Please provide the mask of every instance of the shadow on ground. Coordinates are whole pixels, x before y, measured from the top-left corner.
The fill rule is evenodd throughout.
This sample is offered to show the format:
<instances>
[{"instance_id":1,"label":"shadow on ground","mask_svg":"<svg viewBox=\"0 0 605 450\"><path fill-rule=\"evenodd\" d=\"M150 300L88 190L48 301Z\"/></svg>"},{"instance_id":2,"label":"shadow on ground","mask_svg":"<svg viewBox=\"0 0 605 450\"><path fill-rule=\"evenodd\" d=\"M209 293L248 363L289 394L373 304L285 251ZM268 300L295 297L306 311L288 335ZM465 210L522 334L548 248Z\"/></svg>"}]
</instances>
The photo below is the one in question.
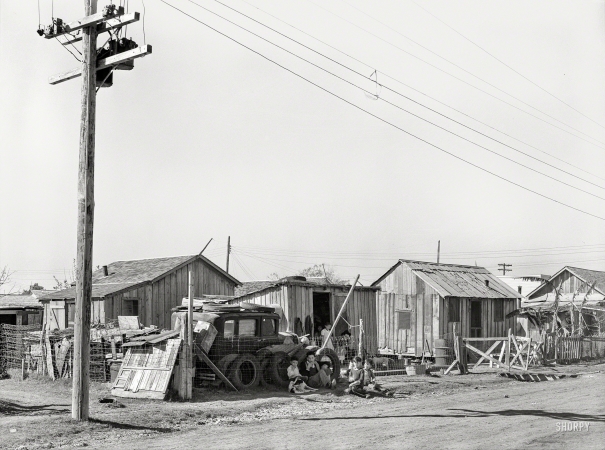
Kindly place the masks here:
<instances>
[{"instance_id":1,"label":"shadow on ground","mask_svg":"<svg viewBox=\"0 0 605 450\"><path fill-rule=\"evenodd\" d=\"M299 420L317 421L322 420L363 420L374 419L397 418L413 418L417 417L434 418L467 418L503 416L532 416L548 418L559 420L576 421L605 422L605 415L596 415L567 412L554 412L539 410L509 410L486 411L463 409L448 409L453 413L437 414L412 414L390 415L364 416L336 417L308 418L302 418Z\"/></svg>"},{"instance_id":2,"label":"shadow on ground","mask_svg":"<svg viewBox=\"0 0 605 450\"><path fill-rule=\"evenodd\" d=\"M0 400L0 415L28 415L44 413L47 414L57 414L70 411L69 406L64 404L33 405L29 406L3 400Z\"/></svg>"}]
</instances>

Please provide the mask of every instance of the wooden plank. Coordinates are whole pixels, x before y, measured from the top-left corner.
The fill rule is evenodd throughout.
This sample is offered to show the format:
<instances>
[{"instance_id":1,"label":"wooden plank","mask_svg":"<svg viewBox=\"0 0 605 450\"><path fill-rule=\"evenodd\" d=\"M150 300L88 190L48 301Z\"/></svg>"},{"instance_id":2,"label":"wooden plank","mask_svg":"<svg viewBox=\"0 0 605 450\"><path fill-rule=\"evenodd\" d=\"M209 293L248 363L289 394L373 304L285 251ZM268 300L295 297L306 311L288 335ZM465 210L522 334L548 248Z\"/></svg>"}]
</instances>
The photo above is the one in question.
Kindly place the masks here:
<instances>
[{"instance_id":1,"label":"wooden plank","mask_svg":"<svg viewBox=\"0 0 605 450\"><path fill-rule=\"evenodd\" d=\"M209 358L203 350L196 346L196 353L211 369L226 385L230 387L237 392L237 389L230 381L214 364Z\"/></svg>"},{"instance_id":2,"label":"wooden plank","mask_svg":"<svg viewBox=\"0 0 605 450\"><path fill-rule=\"evenodd\" d=\"M491 355L492 351L499 345L501 341L498 341L491 345L491 346L486 352L486 354ZM482 362L484 359L484 357L481 357L473 367L473 369L477 368Z\"/></svg>"},{"instance_id":3,"label":"wooden plank","mask_svg":"<svg viewBox=\"0 0 605 450\"><path fill-rule=\"evenodd\" d=\"M475 347L467 343L466 342L466 347L471 350L488 360L491 361L499 367L504 366L503 362L496 360L498 359L493 358Z\"/></svg>"},{"instance_id":4,"label":"wooden plank","mask_svg":"<svg viewBox=\"0 0 605 450\"><path fill-rule=\"evenodd\" d=\"M144 45L134 49L114 55L104 59L98 60L96 70L99 70L110 67L145 56L152 53L152 45ZM77 68L60 74L49 77L48 82L53 85L81 76L81 68Z\"/></svg>"}]
</instances>

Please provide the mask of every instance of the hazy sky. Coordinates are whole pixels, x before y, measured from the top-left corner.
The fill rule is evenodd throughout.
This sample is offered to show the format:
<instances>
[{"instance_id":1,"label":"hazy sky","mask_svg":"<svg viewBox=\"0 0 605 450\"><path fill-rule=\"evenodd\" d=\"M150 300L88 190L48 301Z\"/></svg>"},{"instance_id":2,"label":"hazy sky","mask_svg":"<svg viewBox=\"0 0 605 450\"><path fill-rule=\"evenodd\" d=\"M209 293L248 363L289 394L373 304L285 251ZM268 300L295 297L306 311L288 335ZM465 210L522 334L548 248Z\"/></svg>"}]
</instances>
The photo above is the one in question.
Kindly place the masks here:
<instances>
[{"instance_id":1,"label":"hazy sky","mask_svg":"<svg viewBox=\"0 0 605 450\"><path fill-rule=\"evenodd\" d=\"M195 0L201 5L375 94L377 99L184 0L166 1L369 113L363 111L300 78L159 1L145 1L145 20L128 27L127 35L153 46L153 54L135 62L135 70L115 72L113 87L98 92L95 183L94 266L114 261L198 253L210 238L215 238L205 253L224 268L227 236L232 236L232 273L242 281L266 278L272 271L286 276L314 263L326 263L347 279L360 273L363 284L373 281L400 258L434 261L440 239L443 262L483 265L495 272L498 262L513 264L513 275L553 273L566 264L605 271L605 3L601 1L437 1L300 0L296 1L220 0L337 61L341 66L210 0ZM80 105L80 78L51 87L48 76L79 66L77 61L57 41L39 38L37 1L0 1L0 266L10 266L17 289L35 281L48 288L69 270L76 251L76 200ZM54 0L54 14L69 22L84 16L82 1ZM485 172L405 133L401 129L499 176L599 218L562 206ZM439 129L387 103L391 103L552 178L548 178ZM507 145L480 135L418 105L405 96ZM51 0L40 0L42 24L51 22ZM345 67L369 77L375 69L382 88ZM144 13L141 1L131 0L129 9Z\"/></svg>"}]
</instances>

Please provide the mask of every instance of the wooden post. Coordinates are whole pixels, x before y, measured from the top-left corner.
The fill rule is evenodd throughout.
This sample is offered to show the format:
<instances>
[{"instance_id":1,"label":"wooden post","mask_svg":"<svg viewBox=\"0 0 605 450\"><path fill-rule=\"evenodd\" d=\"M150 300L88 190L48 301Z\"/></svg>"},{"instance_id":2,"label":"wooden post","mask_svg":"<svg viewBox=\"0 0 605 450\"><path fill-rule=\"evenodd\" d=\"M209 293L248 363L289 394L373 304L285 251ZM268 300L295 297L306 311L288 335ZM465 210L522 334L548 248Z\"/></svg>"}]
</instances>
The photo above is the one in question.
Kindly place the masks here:
<instances>
[{"instance_id":1,"label":"wooden post","mask_svg":"<svg viewBox=\"0 0 605 450\"><path fill-rule=\"evenodd\" d=\"M363 321L364 320L360 319L360 323L359 342L359 356L363 359L365 359L365 350L363 344L363 335L364 331L363 326Z\"/></svg>"},{"instance_id":2,"label":"wooden post","mask_svg":"<svg viewBox=\"0 0 605 450\"><path fill-rule=\"evenodd\" d=\"M347 303L349 299L352 295L355 287L359 279L360 275L358 274L348 293L346 298L341 307L338 314L333 323L328 335L322 344L321 349L325 348L325 347L336 327L338 321L345 309Z\"/></svg>"},{"instance_id":3,"label":"wooden post","mask_svg":"<svg viewBox=\"0 0 605 450\"><path fill-rule=\"evenodd\" d=\"M509 372L510 370L510 356L511 336L511 330L509 327L508 332L508 334L506 344L505 364Z\"/></svg>"},{"instance_id":4,"label":"wooden post","mask_svg":"<svg viewBox=\"0 0 605 450\"><path fill-rule=\"evenodd\" d=\"M229 273L229 260L231 248L230 243L230 236L228 236L227 252L226 261L226 272Z\"/></svg>"},{"instance_id":5,"label":"wooden post","mask_svg":"<svg viewBox=\"0 0 605 450\"><path fill-rule=\"evenodd\" d=\"M90 335L92 277L93 224L94 220L94 172L95 138L96 82L96 54L97 28L95 24L83 28L82 63L81 118L78 187L77 263L76 293L74 327L74 353L72 403L72 418L79 421L84 421L89 419L89 381ZM84 0L86 17L97 13L97 0Z\"/></svg>"}]
</instances>

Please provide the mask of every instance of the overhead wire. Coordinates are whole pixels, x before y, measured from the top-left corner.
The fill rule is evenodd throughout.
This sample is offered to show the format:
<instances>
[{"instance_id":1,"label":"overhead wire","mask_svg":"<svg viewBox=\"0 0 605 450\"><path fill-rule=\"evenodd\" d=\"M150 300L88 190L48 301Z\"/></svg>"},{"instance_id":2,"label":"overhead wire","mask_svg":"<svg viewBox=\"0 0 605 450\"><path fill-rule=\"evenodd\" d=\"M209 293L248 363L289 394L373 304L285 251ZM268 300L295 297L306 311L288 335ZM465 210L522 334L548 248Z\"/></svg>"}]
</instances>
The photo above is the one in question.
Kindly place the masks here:
<instances>
[{"instance_id":1,"label":"overhead wire","mask_svg":"<svg viewBox=\"0 0 605 450\"><path fill-rule=\"evenodd\" d=\"M530 144L511 135L484 122L421 91L409 85L381 70L380 71L381 75L426 97L464 116L505 136L555 159L576 169L605 181L605 178L569 162ZM355 57L320 39L297 27L245 0L241 1L282 23L326 46L351 59L363 65L372 70L378 70L373 66Z\"/></svg>"},{"instance_id":2,"label":"overhead wire","mask_svg":"<svg viewBox=\"0 0 605 450\"><path fill-rule=\"evenodd\" d=\"M387 28L434 55L468 74L516 100L545 115L555 120L568 126L568 125L552 116L551 116L528 103L516 97L491 83L471 72L465 69L461 66L446 58L434 51L415 40L409 37L385 23L353 5L345 0L340 0L344 3L362 14ZM577 112L579 112L566 103L560 100L564 104ZM540 88L558 100L559 99L544 89ZM593 122L603 128L599 123L593 121ZM510 69L514 71L511 67L507 66ZM506 65L499 60L498 61L505 65ZM515 72L520 75L516 70ZM592 119L588 118L588 119L592 121Z\"/></svg>"},{"instance_id":3,"label":"overhead wire","mask_svg":"<svg viewBox=\"0 0 605 450\"><path fill-rule=\"evenodd\" d=\"M258 55L270 62L311 84L338 99L398 130L420 141L469 165L498 178L508 183L546 199L589 216L605 221L605 218L575 207L540 193L517 183L469 161L446 150L418 136L387 120L380 117L323 87L264 55L239 41L198 19L164 0L159 0L163 3L195 21L214 31L223 36Z\"/></svg>"},{"instance_id":4,"label":"overhead wire","mask_svg":"<svg viewBox=\"0 0 605 450\"><path fill-rule=\"evenodd\" d=\"M563 100L556 96L521 73L469 38L454 28L419 4L415 0L411 0L414 4L447 27L466 40L475 46L495 60L538 88L546 93L558 101L597 125L600 127L605 129L605 127Z\"/></svg>"},{"instance_id":5,"label":"overhead wire","mask_svg":"<svg viewBox=\"0 0 605 450\"><path fill-rule=\"evenodd\" d=\"M337 95L291 70L256 51L199 20L180 10L184 14L250 50L282 68L351 105L415 138L420 140L449 155L503 180L555 202L600 219L605 220L601 217L564 203L521 185L484 168L431 143L380 117ZM585 193L605 201L605 198L570 184L532 168L496 152L442 127L419 116L387 100L381 99L384 102L418 118L479 147L489 152L497 155L514 163L544 176L554 181ZM372 93L312 62L286 49L226 18L200 5L192 0L188 1L259 38L302 60L371 95ZM162 0L162 2L178 10L179 9Z\"/></svg>"},{"instance_id":6,"label":"overhead wire","mask_svg":"<svg viewBox=\"0 0 605 450\"><path fill-rule=\"evenodd\" d=\"M575 128L560 121L547 114L542 112L545 115L579 133L584 135L597 142L602 145L598 145L590 141L527 111L509 102L494 95L489 92L474 85L421 58L381 37L338 15L311 0L306 0L325 11L380 40L408 55L465 84L481 92L520 111L541 121L549 125L601 149L605 149L605 142L600 141Z\"/></svg>"},{"instance_id":7,"label":"overhead wire","mask_svg":"<svg viewBox=\"0 0 605 450\"><path fill-rule=\"evenodd\" d=\"M352 72L357 75L374 82L379 86L451 121L512 150L557 170L601 189L605 190L605 187L599 185L551 164L496 139L482 132L464 124L397 91L385 85L377 82L377 70L375 80L352 68L296 40L234 8L226 4L219 0L213 0L231 10L280 35ZM491 150L427 120L388 101L381 98L377 98L397 108L445 131L469 142L499 156L554 180L561 183L604 200L604 198L581 189L538 171ZM217 16L291 54L352 85L368 94L372 93L352 83L317 65L252 32L204 7L192 0L187 0L191 3Z\"/></svg>"}]
</instances>

